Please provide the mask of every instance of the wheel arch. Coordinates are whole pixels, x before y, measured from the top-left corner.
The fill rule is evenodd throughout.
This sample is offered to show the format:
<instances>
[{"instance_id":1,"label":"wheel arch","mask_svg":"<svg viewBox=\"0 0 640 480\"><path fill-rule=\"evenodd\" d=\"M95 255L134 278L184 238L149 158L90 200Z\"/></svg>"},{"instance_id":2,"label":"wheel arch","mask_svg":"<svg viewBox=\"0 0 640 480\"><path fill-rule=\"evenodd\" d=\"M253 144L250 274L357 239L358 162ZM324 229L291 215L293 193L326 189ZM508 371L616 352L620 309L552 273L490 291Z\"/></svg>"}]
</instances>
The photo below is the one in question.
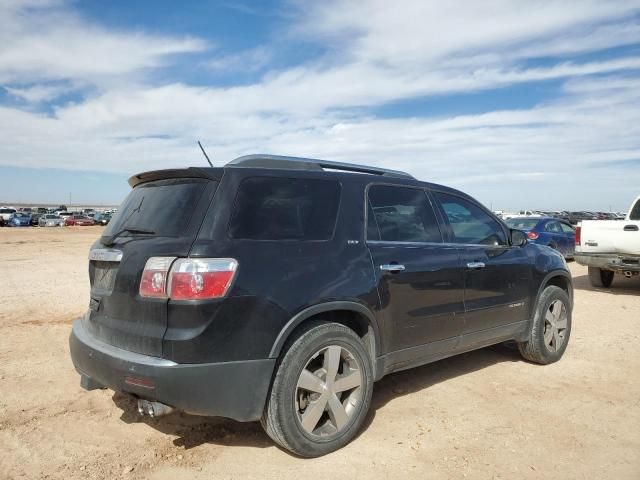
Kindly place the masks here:
<instances>
[{"instance_id":1,"label":"wheel arch","mask_svg":"<svg viewBox=\"0 0 640 480\"><path fill-rule=\"evenodd\" d=\"M269 356L271 358L278 358L282 352L287 342L291 337L304 323L320 317L342 324L352 329L362 338L371 357L372 365L375 371L376 359L380 351L380 338L378 326L374 315L368 307L353 301L330 301L310 306L299 312L290 319L281 330L273 344Z\"/></svg>"},{"instance_id":2,"label":"wheel arch","mask_svg":"<svg viewBox=\"0 0 640 480\"><path fill-rule=\"evenodd\" d=\"M573 306L573 287L571 274L565 270L555 270L546 274L539 286L536 297L535 302L532 306L534 312L540 296L546 287L550 286L556 286L564 290L567 294Z\"/></svg>"}]
</instances>

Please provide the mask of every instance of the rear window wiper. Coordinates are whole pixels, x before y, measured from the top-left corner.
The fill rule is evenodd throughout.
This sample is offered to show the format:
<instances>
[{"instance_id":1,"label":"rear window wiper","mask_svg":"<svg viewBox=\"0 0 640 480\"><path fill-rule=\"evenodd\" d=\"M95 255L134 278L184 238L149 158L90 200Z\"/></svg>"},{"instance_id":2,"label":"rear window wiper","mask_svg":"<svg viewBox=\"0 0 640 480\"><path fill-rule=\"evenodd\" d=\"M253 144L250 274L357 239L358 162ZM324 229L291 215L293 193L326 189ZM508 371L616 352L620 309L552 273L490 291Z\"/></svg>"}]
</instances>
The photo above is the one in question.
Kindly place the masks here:
<instances>
[{"instance_id":1,"label":"rear window wiper","mask_svg":"<svg viewBox=\"0 0 640 480\"><path fill-rule=\"evenodd\" d=\"M107 246L113 245L115 239L124 233L140 234L145 235L151 235L155 234L155 231L151 230L132 227L128 228L124 228L112 235L102 237L102 243Z\"/></svg>"}]
</instances>

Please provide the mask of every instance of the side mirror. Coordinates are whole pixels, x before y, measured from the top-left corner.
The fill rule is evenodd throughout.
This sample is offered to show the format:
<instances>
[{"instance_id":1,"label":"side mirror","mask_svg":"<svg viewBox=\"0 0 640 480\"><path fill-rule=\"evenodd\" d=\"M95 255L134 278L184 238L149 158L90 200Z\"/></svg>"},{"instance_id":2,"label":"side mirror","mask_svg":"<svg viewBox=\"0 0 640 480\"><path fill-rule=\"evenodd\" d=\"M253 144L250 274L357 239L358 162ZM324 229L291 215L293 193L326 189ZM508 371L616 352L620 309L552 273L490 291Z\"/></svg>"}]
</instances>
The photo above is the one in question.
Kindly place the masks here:
<instances>
[{"instance_id":1,"label":"side mirror","mask_svg":"<svg viewBox=\"0 0 640 480\"><path fill-rule=\"evenodd\" d=\"M526 245L528 240L526 235L523 231L515 229L510 229L511 235L511 244L514 246L522 246Z\"/></svg>"}]
</instances>

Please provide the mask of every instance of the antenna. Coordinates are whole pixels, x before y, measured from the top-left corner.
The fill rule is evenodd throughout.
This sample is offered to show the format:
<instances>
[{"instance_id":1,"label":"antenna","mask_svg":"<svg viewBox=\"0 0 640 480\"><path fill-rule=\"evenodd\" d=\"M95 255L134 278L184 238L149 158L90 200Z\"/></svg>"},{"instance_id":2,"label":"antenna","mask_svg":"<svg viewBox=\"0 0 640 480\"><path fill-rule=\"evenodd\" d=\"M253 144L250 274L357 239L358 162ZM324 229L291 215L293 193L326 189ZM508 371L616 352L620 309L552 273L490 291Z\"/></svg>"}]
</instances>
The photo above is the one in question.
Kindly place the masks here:
<instances>
[{"instance_id":1,"label":"antenna","mask_svg":"<svg viewBox=\"0 0 640 480\"><path fill-rule=\"evenodd\" d=\"M208 156L202 145L199 140L197 142L202 152L210 166L213 167L213 165Z\"/></svg>"}]
</instances>

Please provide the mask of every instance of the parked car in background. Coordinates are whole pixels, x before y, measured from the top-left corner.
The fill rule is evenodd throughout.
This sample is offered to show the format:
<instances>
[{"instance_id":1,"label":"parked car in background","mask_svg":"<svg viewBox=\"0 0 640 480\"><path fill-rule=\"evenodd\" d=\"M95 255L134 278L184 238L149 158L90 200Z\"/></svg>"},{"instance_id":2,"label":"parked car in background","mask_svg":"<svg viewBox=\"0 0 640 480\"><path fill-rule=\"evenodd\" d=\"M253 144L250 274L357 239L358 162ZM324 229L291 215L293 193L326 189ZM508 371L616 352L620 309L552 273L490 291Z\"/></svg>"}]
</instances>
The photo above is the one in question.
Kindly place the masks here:
<instances>
[{"instance_id":1,"label":"parked car in background","mask_svg":"<svg viewBox=\"0 0 640 480\"><path fill-rule=\"evenodd\" d=\"M0 217L4 220L5 224L9 221L10 217L15 213L16 213L16 209L7 207L3 207L1 208L0 209Z\"/></svg>"},{"instance_id":2,"label":"parked car in background","mask_svg":"<svg viewBox=\"0 0 640 480\"><path fill-rule=\"evenodd\" d=\"M576 226L580 222L584 220L597 220L598 216L592 212L584 211L575 211L569 212L567 216L562 218L571 224Z\"/></svg>"},{"instance_id":3,"label":"parked car in background","mask_svg":"<svg viewBox=\"0 0 640 480\"><path fill-rule=\"evenodd\" d=\"M40 213L32 213L31 216L31 225L34 226L38 226L39 224L39 220L42 216L44 214Z\"/></svg>"},{"instance_id":4,"label":"parked car in background","mask_svg":"<svg viewBox=\"0 0 640 480\"><path fill-rule=\"evenodd\" d=\"M65 211L57 211L56 214L57 215L62 218L65 219L68 217L72 216L74 214L73 212Z\"/></svg>"},{"instance_id":5,"label":"parked car in background","mask_svg":"<svg viewBox=\"0 0 640 480\"><path fill-rule=\"evenodd\" d=\"M568 223L556 218L548 217L537 218L535 217L517 217L506 220L506 224L511 228L521 230L525 232L530 242L548 246L559 251L566 258L572 258L574 254L575 244L575 229Z\"/></svg>"},{"instance_id":6,"label":"parked car in background","mask_svg":"<svg viewBox=\"0 0 640 480\"><path fill-rule=\"evenodd\" d=\"M94 221L98 224L103 225L107 225L110 221L112 216L110 213L104 212L106 213L97 213L94 217Z\"/></svg>"},{"instance_id":7,"label":"parked car in background","mask_svg":"<svg viewBox=\"0 0 640 480\"><path fill-rule=\"evenodd\" d=\"M37 209L37 213L44 214L49 213L49 209L48 209L44 207L38 207Z\"/></svg>"},{"instance_id":8,"label":"parked car in background","mask_svg":"<svg viewBox=\"0 0 640 480\"><path fill-rule=\"evenodd\" d=\"M31 226L31 215L21 212L14 212L10 217L6 224L11 227L16 227Z\"/></svg>"},{"instance_id":9,"label":"parked car in background","mask_svg":"<svg viewBox=\"0 0 640 480\"><path fill-rule=\"evenodd\" d=\"M640 274L640 195L631 205L624 221L617 220L583 221L579 224L576 230L576 246L575 259L580 264L588 266L589 278L592 285L596 287L610 287L613 281L615 273L624 274L627 278Z\"/></svg>"},{"instance_id":10,"label":"parked car in background","mask_svg":"<svg viewBox=\"0 0 640 480\"><path fill-rule=\"evenodd\" d=\"M56 215L52 214L45 214L39 218L38 225L42 227L64 226L64 219Z\"/></svg>"},{"instance_id":11,"label":"parked car in background","mask_svg":"<svg viewBox=\"0 0 640 480\"><path fill-rule=\"evenodd\" d=\"M84 215L72 215L67 217L64 221L64 226L91 226L95 224L93 219Z\"/></svg>"}]
</instances>

